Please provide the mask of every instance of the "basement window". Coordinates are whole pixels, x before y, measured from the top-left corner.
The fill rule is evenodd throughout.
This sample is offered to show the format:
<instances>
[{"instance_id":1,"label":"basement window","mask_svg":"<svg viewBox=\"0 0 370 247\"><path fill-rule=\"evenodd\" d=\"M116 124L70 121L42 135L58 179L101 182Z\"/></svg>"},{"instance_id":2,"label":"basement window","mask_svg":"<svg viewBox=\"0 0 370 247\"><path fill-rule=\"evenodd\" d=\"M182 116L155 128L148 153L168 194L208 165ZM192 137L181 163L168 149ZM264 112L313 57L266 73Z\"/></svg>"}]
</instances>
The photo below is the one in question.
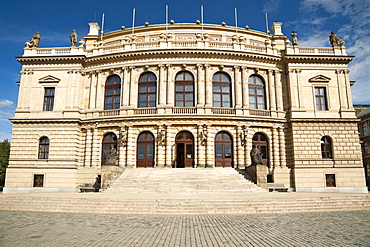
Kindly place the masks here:
<instances>
[{"instance_id":1,"label":"basement window","mask_svg":"<svg viewBox=\"0 0 370 247\"><path fill-rule=\"evenodd\" d=\"M33 187L44 187L44 174L34 174L34 178Z\"/></svg>"},{"instance_id":2,"label":"basement window","mask_svg":"<svg viewBox=\"0 0 370 247\"><path fill-rule=\"evenodd\" d=\"M328 174L324 175L326 176L326 187L336 187L336 183L335 174Z\"/></svg>"}]
</instances>

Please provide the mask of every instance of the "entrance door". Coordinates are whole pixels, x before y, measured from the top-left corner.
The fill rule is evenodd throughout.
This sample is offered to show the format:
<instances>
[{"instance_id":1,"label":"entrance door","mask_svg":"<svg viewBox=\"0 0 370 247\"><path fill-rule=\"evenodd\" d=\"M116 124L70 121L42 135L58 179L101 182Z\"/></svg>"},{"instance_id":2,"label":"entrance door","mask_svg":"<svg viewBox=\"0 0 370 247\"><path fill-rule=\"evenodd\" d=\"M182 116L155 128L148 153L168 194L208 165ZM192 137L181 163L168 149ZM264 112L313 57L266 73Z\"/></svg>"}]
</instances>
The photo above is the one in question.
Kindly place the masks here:
<instances>
[{"instance_id":1,"label":"entrance door","mask_svg":"<svg viewBox=\"0 0 370 247\"><path fill-rule=\"evenodd\" d=\"M259 150L262 154L262 160L263 164L269 167L268 150L268 144L267 139L265 135L261 133L256 133L253 137L252 141L252 145L257 145L257 146Z\"/></svg>"},{"instance_id":2,"label":"entrance door","mask_svg":"<svg viewBox=\"0 0 370 247\"><path fill-rule=\"evenodd\" d=\"M233 167L232 148L233 145L231 137L228 133L224 132L221 132L216 135L215 140L215 166L218 167Z\"/></svg>"},{"instance_id":3,"label":"entrance door","mask_svg":"<svg viewBox=\"0 0 370 247\"><path fill-rule=\"evenodd\" d=\"M186 131L183 131L178 133L175 140L176 144L176 168L180 168L193 167L194 161L194 139L192 134Z\"/></svg>"},{"instance_id":4,"label":"entrance door","mask_svg":"<svg viewBox=\"0 0 370 247\"><path fill-rule=\"evenodd\" d=\"M137 167L153 167L154 165L154 136L149 132L144 132L139 135L137 143Z\"/></svg>"}]
</instances>

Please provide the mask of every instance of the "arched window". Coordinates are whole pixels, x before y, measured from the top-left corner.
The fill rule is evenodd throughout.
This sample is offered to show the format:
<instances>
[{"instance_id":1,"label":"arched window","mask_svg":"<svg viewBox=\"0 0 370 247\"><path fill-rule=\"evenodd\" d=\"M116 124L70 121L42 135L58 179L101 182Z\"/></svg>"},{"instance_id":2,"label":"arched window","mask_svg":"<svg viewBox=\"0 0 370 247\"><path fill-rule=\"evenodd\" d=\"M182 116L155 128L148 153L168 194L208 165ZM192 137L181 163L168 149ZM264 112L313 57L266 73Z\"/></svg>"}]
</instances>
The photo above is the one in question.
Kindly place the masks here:
<instances>
[{"instance_id":1,"label":"arched window","mask_svg":"<svg viewBox=\"0 0 370 247\"><path fill-rule=\"evenodd\" d=\"M118 109L120 108L120 97L121 85L121 81L120 77L116 75L113 75L109 77L108 78L105 85L105 99L104 108L105 110Z\"/></svg>"},{"instance_id":2,"label":"arched window","mask_svg":"<svg viewBox=\"0 0 370 247\"><path fill-rule=\"evenodd\" d=\"M325 136L321 138L321 148L322 158L327 159L331 159L332 157L332 142L330 138L326 136Z\"/></svg>"},{"instance_id":3,"label":"arched window","mask_svg":"<svg viewBox=\"0 0 370 247\"><path fill-rule=\"evenodd\" d=\"M137 167L153 167L154 165L154 138L153 134L147 131L142 133L138 136L137 147Z\"/></svg>"},{"instance_id":4,"label":"arched window","mask_svg":"<svg viewBox=\"0 0 370 247\"><path fill-rule=\"evenodd\" d=\"M265 110L266 108L265 86L264 82L259 76L255 75L251 75L248 80L249 96L249 103L250 109L258 109Z\"/></svg>"},{"instance_id":5,"label":"arched window","mask_svg":"<svg viewBox=\"0 0 370 247\"><path fill-rule=\"evenodd\" d=\"M231 82L230 78L226 73L222 72L218 72L216 73L215 73L212 80L213 88L213 106L216 107L231 107Z\"/></svg>"},{"instance_id":6,"label":"arched window","mask_svg":"<svg viewBox=\"0 0 370 247\"><path fill-rule=\"evenodd\" d=\"M49 148L50 142L48 137L41 137L39 141L39 151L38 158L41 159L48 159L49 153Z\"/></svg>"},{"instance_id":7,"label":"arched window","mask_svg":"<svg viewBox=\"0 0 370 247\"><path fill-rule=\"evenodd\" d=\"M108 133L104 136L102 144L102 159L101 164L104 165L118 165L118 157L117 140L117 136L113 133Z\"/></svg>"},{"instance_id":8,"label":"arched window","mask_svg":"<svg viewBox=\"0 0 370 247\"><path fill-rule=\"evenodd\" d=\"M178 107L193 107L194 105L194 79L193 75L189 72L185 71L181 71L176 75L175 82L175 98L176 96L175 102L175 106Z\"/></svg>"},{"instance_id":9,"label":"arched window","mask_svg":"<svg viewBox=\"0 0 370 247\"><path fill-rule=\"evenodd\" d=\"M155 107L156 105L156 86L157 80L155 75L151 72L146 72L140 76L139 81L138 106L139 108L146 107Z\"/></svg>"}]
</instances>

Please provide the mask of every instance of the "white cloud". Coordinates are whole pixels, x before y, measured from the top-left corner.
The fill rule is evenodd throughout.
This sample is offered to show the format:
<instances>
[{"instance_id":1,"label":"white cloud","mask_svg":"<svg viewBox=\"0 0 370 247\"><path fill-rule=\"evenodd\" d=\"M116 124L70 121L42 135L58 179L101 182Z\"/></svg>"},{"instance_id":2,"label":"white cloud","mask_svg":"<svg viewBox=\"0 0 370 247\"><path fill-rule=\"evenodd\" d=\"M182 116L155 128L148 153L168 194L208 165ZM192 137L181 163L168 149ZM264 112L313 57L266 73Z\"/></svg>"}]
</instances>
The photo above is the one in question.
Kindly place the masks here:
<instances>
[{"instance_id":1,"label":"white cloud","mask_svg":"<svg viewBox=\"0 0 370 247\"><path fill-rule=\"evenodd\" d=\"M0 107L8 107L13 105L15 103L9 100L5 99L6 100L0 100Z\"/></svg>"},{"instance_id":2,"label":"white cloud","mask_svg":"<svg viewBox=\"0 0 370 247\"><path fill-rule=\"evenodd\" d=\"M263 9L263 13L271 13L278 10L279 9L281 4L281 0L268 0L264 5Z\"/></svg>"}]
</instances>

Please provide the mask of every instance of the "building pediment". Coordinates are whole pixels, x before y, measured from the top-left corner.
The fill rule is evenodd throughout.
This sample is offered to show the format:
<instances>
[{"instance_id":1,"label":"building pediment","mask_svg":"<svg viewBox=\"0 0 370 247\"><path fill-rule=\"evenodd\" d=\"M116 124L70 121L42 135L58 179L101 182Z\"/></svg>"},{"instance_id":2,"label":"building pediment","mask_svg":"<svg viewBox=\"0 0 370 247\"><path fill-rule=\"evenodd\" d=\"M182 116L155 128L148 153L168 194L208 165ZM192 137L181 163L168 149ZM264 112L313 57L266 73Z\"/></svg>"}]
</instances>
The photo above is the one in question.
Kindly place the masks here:
<instances>
[{"instance_id":1,"label":"building pediment","mask_svg":"<svg viewBox=\"0 0 370 247\"><path fill-rule=\"evenodd\" d=\"M327 83L332 79L323 75L318 75L309 79L309 82L323 83Z\"/></svg>"},{"instance_id":2,"label":"building pediment","mask_svg":"<svg viewBox=\"0 0 370 247\"><path fill-rule=\"evenodd\" d=\"M39 83L57 83L61 80L60 79L50 75L48 75L39 79Z\"/></svg>"}]
</instances>

